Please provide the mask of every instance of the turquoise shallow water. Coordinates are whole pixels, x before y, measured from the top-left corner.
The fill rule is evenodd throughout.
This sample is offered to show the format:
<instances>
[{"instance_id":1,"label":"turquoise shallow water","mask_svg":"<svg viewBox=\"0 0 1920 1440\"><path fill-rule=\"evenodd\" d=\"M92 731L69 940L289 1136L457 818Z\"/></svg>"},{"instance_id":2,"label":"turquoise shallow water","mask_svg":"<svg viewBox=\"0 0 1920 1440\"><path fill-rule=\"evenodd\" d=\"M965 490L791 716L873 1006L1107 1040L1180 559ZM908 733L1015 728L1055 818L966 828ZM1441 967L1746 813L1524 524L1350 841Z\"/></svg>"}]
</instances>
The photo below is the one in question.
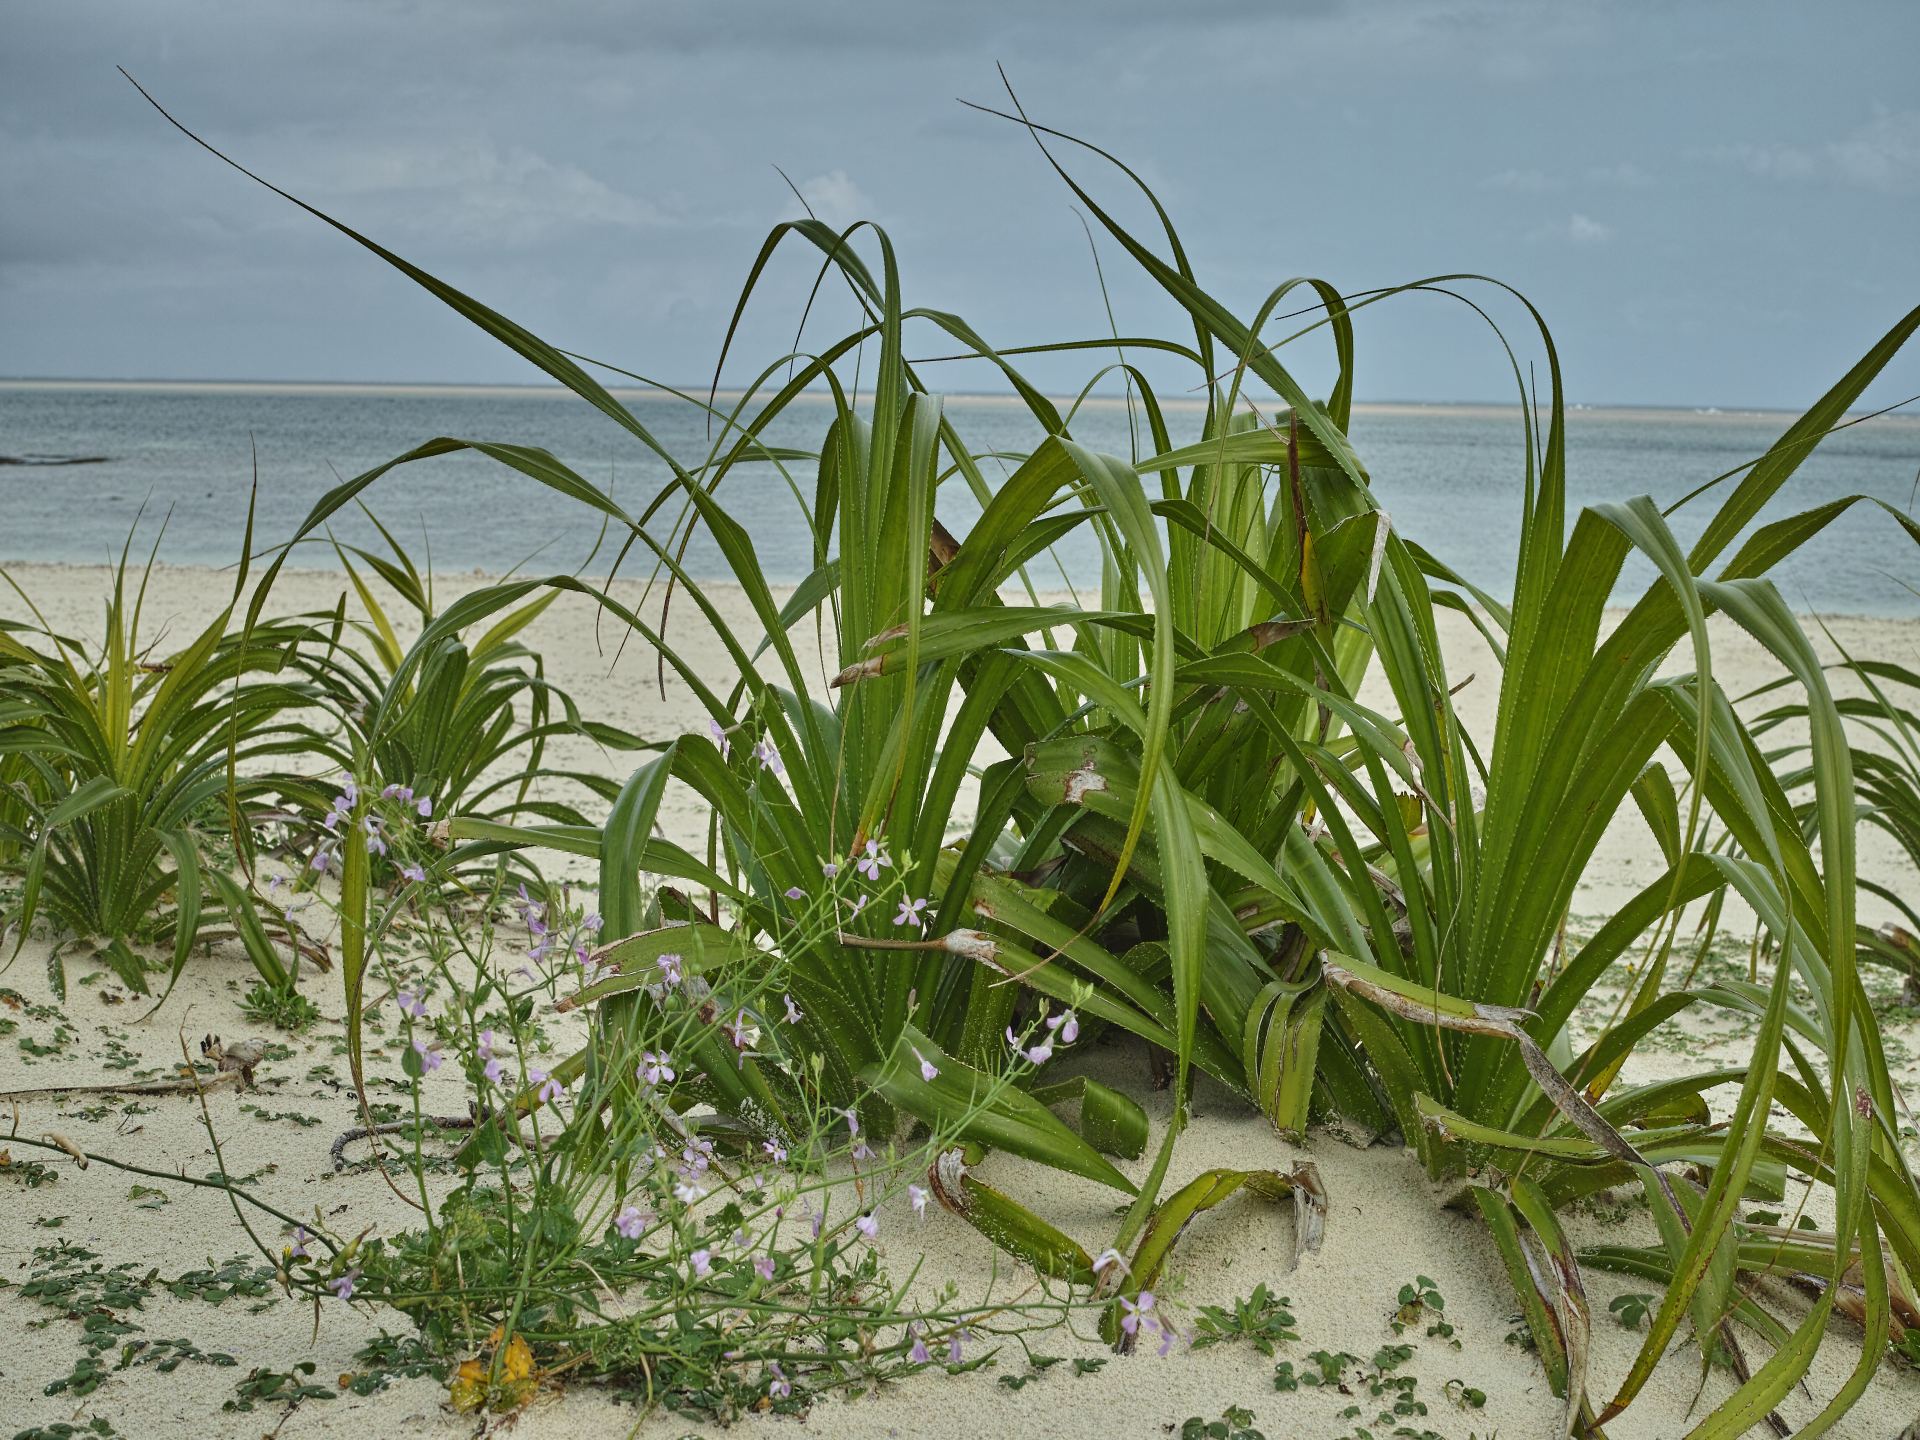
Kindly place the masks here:
<instances>
[{"instance_id":1,"label":"turquoise shallow water","mask_svg":"<svg viewBox=\"0 0 1920 1440\"><path fill-rule=\"evenodd\" d=\"M164 560L225 565L237 556L255 453L259 469L258 543L288 538L315 498L335 483L441 434L543 446L635 510L661 488L667 468L603 415L572 398L531 391L353 387L49 387L0 383L0 457L106 457L80 465L0 464L0 561L98 562L117 552L143 501L150 521L171 510ZM1498 595L1509 590L1524 464L1519 413L1481 408L1389 407L1356 415L1352 436L1397 527ZM538 570L573 569L591 550L596 526L589 512L478 456L450 456L407 467L378 482L367 497L384 520L443 570L506 570L539 551ZM1791 416L1588 410L1569 415L1569 477L1574 505L1647 493L1663 504L1766 449ZM1884 514L1846 516L1775 575L1794 607L1837 613L1917 615L1920 602L1901 582L1920 585L1920 552ZM1920 420L1893 416L1833 435L1767 512L1768 518L1860 491L1907 510L1920 466ZM748 529L768 578L793 582L810 567L811 547L789 484L763 465L735 472L722 492ZM977 452L1027 450L1040 436L1029 416L1013 403L963 398L950 406L957 428ZM706 454L706 420L683 403L649 394L622 397L683 464ZM1072 421L1075 438L1096 448L1129 454L1126 409L1114 402L1092 404ZM814 448L828 418L824 402L801 402L771 437L775 443ZM963 531L975 508L957 484L942 490L941 511L951 527ZM727 567L703 535L687 554L693 573L720 577ZM1076 584L1096 578L1091 549L1067 547L1061 565ZM1709 512L1699 501L1674 519L1683 540L1695 534ZM344 537L366 539L365 522L351 516L335 528ZM331 554L315 546L298 563L329 565ZM1633 567L1622 585L1643 585L1652 571ZM802 493L811 491L811 473L795 474ZM1191 410L1172 422L1197 425Z\"/></svg>"}]
</instances>

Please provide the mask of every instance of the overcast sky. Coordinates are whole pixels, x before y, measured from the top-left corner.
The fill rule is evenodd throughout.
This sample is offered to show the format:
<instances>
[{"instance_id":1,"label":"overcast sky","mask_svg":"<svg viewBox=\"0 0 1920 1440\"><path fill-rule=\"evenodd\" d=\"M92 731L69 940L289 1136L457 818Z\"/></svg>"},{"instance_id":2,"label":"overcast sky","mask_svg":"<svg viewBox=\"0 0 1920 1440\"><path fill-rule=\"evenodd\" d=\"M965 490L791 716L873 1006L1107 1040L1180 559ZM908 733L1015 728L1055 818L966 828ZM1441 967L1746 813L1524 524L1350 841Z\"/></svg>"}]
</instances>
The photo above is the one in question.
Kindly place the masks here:
<instances>
[{"instance_id":1,"label":"overcast sky","mask_svg":"<svg viewBox=\"0 0 1920 1440\"><path fill-rule=\"evenodd\" d=\"M1003 63L1033 117L1103 144L1143 172L1175 217L1204 285L1244 312L1286 277L1311 273L1353 291L1453 270L1485 271L1524 290L1553 325L1574 399L1595 403L1803 406L1920 296L1920 4L1882 4L1266 0L752 0L413 0L409 3L67 1L0 5L0 375L515 382L539 376L360 249L185 141L114 70L121 63L184 121L239 160L559 343L674 382L706 377L744 274L769 226L797 212L777 165L830 221L877 220L897 244L910 302L959 311L997 345L1102 334L1106 317L1072 198L1018 128L961 107L956 97L1004 103L994 65ZM1361 333L1362 399L1511 399L1492 337L1457 303L1415 296L1370 311ZM742 352L760 363L785 348L811 275L797 255L773 275ZM1176 319L1109 242L1101 252L1122 330L1178 335ZM1083 153L1072 163L1131 222L1146 219L1117 176ZM1905 358L1877 394L1920 392L1920 358ZM1073 386L1094 361L1035 363L1049 386Z\"/></svg>"}]
</instances>

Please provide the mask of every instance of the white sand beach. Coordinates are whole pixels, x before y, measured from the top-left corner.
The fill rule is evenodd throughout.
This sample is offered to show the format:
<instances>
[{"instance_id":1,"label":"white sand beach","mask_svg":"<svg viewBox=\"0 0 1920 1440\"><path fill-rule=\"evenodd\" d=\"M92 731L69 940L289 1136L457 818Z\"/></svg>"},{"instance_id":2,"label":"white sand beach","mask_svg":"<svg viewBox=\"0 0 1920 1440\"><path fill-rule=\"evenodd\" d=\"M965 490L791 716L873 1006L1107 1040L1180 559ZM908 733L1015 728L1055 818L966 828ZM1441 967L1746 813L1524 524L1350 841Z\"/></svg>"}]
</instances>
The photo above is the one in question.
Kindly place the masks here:
<instances>
[{"instance_id":1,"label":"white sand beach","mask_svg":"<svg viewBox=\"0 0 1920 1440\"><path fill-rule=\"evenodd\" d=\"M233 1209L215 1192L176 1187L165 1202L133 1192L128 1174L51 1159L57 1181L29 1189L0 1179L0 1319L15 1338L0 1358L0 1424L13 1429L102 1414L119 1434L311 1437L509 1434L521 1438L717 1434L719 1426L641 1410L590 1387L556 1385L516 1418L483 1422L447 1410L441 1384L400 1378L380 1393L223 1414L247 1368L312 1360L315 1380L331 1386L355 1370L354 1352L380 1331L406 1332L405 1318L340 1304L230 1300L218 1307L157 1296L138 1317L148 1337L180 1335L235 1357L239 1367L126 1368L84 1398L42 1392L75 1364L78 1326L17 1293L36 1248L64 1240L168 1276L250 1251ZM1445 1205L1408 1154L1381 1144L1364 1150L1317 1131L1296 1148L1224 1092L1202 1085L1168 1187L1212 1166L1317 1164L1329 1195L1324 1247L1293 1262L1293 1225L1286 1210L1240 1196L1196 1221L1173 1254L1165 1300L1177 1306L1229 1303L1262 1282L1289 1299L1300 1337L1278 1352L1300 1369L1316 1349L1367 1356L1397 1339L1387 1325L1399 1286L1423 1274L1442 1292L1458 1344L1422 1336L1407 1367L1429 1412L1413 1423L1444 1437L1554 1436L1561 1411L1534 1356L1509 1340L1517 1307L1494 1248L1476 1216ZM833 1397L802 1419L763 1416L743 1422L746 1435L966 1439L989 1436L1160 1437L1242 1405L1268 1437L1350 1435L1377 1407L1328 1387L1275 1391L1274 1362L1243 1344L1116 1358L1086 1376L1060 1365L1035 1375L1018 1345L1006 1344L991 1368L955 1377L934 1371L876 1394ZM158 1014L75 954L63 1016L50 1012L45 941L34 938L0 977L12 1033L0 1035L0 1091L98 1084L103 1055L125 1070L172 1065L206 1033L234 1039L259 1032L238 1006L254 975L236 947L196 960ZM327 1147L358 1118L341 1059L338 977L305 979L324 1019L261 1065L256 1092L219 1091L208 1099L225 1166L292 1214L322 1209L337 1232L415 1224L408 1201L364 1167L334 1174ZM655 738L704 727L705 715L670 671L659 687L652 655L578 597L563 596L528 637L587 713ZM216 1167L198 1106L189 1098L78 1094L16 1101L16 1134L61 1133L86 1150L199 1177ZM1017 1294L1029 1280L963 1221L930 1208L923 1228L904 1210L889 1218L881 1251L896 1277L924 1259L928 1279L952 1279L966 1300ZM1608 1434L1618 1440L1678 1437L1733 1385L1682 1342ZM1112 1193L1001 1154L981 1174L1097 1250L1112 1232ZM1606 838L1577 904L1581 917L1601 917L1661 872L1657 847L1631 814ZM230 577L210 570L158 568L146 600L148 634L181 643L224 600ZM93 633L110 575L100 567L25 566L10 572L60 631ZM1920 1416L1920 1375L1886 1362L1836 1435L1892 1438ZM1497 666L1464 618L1443 611L1447 655L1467 723L1486 734L1497 692ZM1614 1295L1652 1287L1592 1272L1593 1396L1603 1402L1624 1375L1640 1339L1608 1313ZM1860 1359L1858 1329L1836 1320L1807 1380L1780 1408L1790 1425L1809 1419ZM1667 1054L1734 1065L1744 1058L1738 1030L1691 1019L1668 1028L1673 1043L1636 1055L1630 1076L1652 1078ZM1840 618L1828 622L1849 651L1915 663L1920 622ZM1157 1133L1167 1120L1168 1093L1147 1090L1142 1050L1113 1042L1074 1060L1144 1096ZM1715 623L1715 670L1736 695L1773 674L1753 640ZM332 608L345 585L339 573L289 570L278 583L279 610ZM691 604L676 604L670 635L720 682L726 662ZM1861 830L1860 871L1910 895L1920 884L1876 832ZM1888 1023L1889 1064L1908 1097L1920 1079L1920 1021ZM1096 1358L1106 1353L1088 1323L1078 1336L1048 1331L1026 1337L1036 1354ZM1578 1211L1569 1220L1577 1242L1639 1240L1638 1222ZM706 815L685 795L662 810L671 839L701 842ZM743 638L759 631L738 591L713 587L724 618ZM617 773L622 760L574 743L560 759ZM1462 1408L1448 1399L1451 1381L1485 1393L1482 1408ZM440 577L441 604L483 577ZM18 596L4 594L0 616L22 617ZM435 1109L461 1108L456 1081ZM635 604L641 587L622 583L615 593ZM1884 919L1863 894L1862 919Z\"/></svg>"}]
</instances>

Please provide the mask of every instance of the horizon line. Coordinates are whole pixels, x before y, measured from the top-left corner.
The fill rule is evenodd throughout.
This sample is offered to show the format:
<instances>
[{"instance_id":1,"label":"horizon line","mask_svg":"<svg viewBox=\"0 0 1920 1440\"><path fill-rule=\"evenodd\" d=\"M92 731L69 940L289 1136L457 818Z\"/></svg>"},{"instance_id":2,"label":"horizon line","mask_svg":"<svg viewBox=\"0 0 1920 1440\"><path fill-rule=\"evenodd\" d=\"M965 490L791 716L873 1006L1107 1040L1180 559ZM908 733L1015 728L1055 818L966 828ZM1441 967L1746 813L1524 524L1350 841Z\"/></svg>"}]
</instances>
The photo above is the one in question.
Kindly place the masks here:
<instances>
[{"instance_id":1,"label":"horizon line","mask_svg":"<svg viewBox=\"0 0 1920 1440\"><path fill-rule=\"evenodd\" d=\"M448 395L557 398L575 393L557 382L103 377L23 375L0 375L0 388L56 390L71 389L221 393L408 393L419 396ZM1780 406L1756 405L1566 401L1567 412L1648 412L1679 416L1795 415L1803 412ZM1355 413L1434 410L1519 412L1523 407L1517 400L1380 398L1353 401ZM942 392L942 398L966 402L1021 403L1017 395L1002 391L959 390ZM1070 403L1118 403L1127 400L1127 392L1100 390L1086 395L1050 394L1045 398ZM613 395L653 395L676 399L674 387L626 383L605 386ZM1162 407L1200 406L1199 396L1161 396ZM715 394L732 400L745 394L738 387L723 387ZM695 396L706 390L704 385L676 387ZM1896 412L1887 418L1920 419Z\"/></svg>"}]
</instances>

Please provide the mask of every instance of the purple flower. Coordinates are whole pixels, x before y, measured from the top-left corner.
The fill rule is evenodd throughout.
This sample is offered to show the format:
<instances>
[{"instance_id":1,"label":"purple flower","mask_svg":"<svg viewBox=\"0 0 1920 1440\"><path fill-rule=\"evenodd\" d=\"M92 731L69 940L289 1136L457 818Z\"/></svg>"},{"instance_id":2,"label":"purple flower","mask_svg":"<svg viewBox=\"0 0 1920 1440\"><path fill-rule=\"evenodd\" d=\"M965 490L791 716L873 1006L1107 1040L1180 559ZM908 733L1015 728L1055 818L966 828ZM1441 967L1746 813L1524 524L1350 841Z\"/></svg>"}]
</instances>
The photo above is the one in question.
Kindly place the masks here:
<instances>
[{"instance_id":1,"label":"purple flower","mask_svg":"<svg viewBox=\"0 0 1920 1440\"><path fill-rule=\"evenodd\" d=\"M776 1266L774 1259L770 1256L763 1256L754 1260L753 1268L761 1280L765 1282L770 1282L774 1279Z\"/></svg>"},{"instance_id":2,"label":"purple flower","mask_svg":"<svg viewBox=\"0 0 1920 1440\"><path fill-rule=\"evenodd\" d=\"M877 840L866 841L862 857L856 860L856 870L872 881L879 881L881 868L892 864Z\"/></svg>"},{"instance_id":3,"label":"purple flower","mask_svg":"<svg viewBox=\"0 0 1920 1440\"><path fill-rule=\"evenodd\" d=\"M966 1332L960 1327L956 1327L950 1335L948 1355L948 1364L956 1366L962 1363L962 1339Z\"/></svg>"},{"instance_id":4,"label":"purple flower","mask_svg":"<svg viewBox=\"0 0 1920 1440\"><path fill-rule=\"evenodd\" d=\"M290 1254L295 1257L302 1258L308 1258L307 1243L312 1237L303 1225L297 1225L292 1237L293 1243L290 1249Z\"/></svg>"},{"instance_id":5,"label":"purple flower","mask_svg":"<svg viewBox=\"0 0 1920 1440\"><path fill-rule=\"evenodd\" d=\"M920 1333L918 1322L909 1322L907 1329L908 1334L912 1337L913 1343L908 1356L910 1363L919 1364L928 1364L932 1360Z\"/></svg>"},{"instance_id":6,"label":"purple flower","mask_svg":"<svg viewBox=\"0 0 1920 1440\"><path fill-rule=\"evenodd\" d=\"M801 888L797 886L792 886L783 892L785 897L791 900L799 901L806 898L806 892Z\"/></svg>"},{"instance_id":7,"label":"purple flower","mask_svg":"<svg viewBox=\"0 0 1920 1440\"><path fill-rule=\"evenodd\" d=\"M310 863L313 870L323 874L327 872L332 858L330 850L323 846L314 853Z\"/></svg>"},{"instance_id":8,"label":"purple flower","mask_svg":"<svg viewBox=\"0 0 1920 1440\"><path fill-rule=\"evenodd\" d=\"M867 1241L871 1242L876 1239L879 1227L879 1222L870 1212L856 1218L855 1228Z\"/></svg>"},{"instance_id":9,"label":"purple flower","mask_svg":"<svg viewBox=\"0 0 1920 1440\"><path fill-rule=\"evenodd\" d=\"M564 1093L564 1088L558 1080L553 1078L546 1071L536 1068L530 1068L528 1072L528 1080L537 1086L536 1099L542 1103L558 1101Z\"/></svg>"},{"instance_id":10,"label":"purple flower","mask_svg":"<svg viewBox=\"0 0 1920 1440\"><path fill-rule=\"evenodd\" d=\"M730 740L725 729L715 720L710 719L708 726L711 735L724 760L730 758Z\"/></svg>"},{"instance_id":11,"label":"purple flower","mask_svg":"<svg viewBox=\"0 0 1920 1440\"><path fill-rule=\"evenodd\" d=\"M760 1028L746 1016L744 1010L740 1010L733 1021L724 1023L722 1028L726 1033L732 1046L743 1055L760 1041Z\"/></svg>"},{"instance_id":12,"label":"purple flower","mask_svg":"<svg viewBox=\"0 0 1920 1440\"><path fill-rule=\"evenodd\" d=\"M487 1058L483 1073L487 1081L497 1086L504 1084L506 1077L506 1067L500 1058L491 1056Z\"/></svg>"},{"instance_id":13,"label":"purple flower","mask_svg":"<svg viewBox=\"0 0 1920 1440\"><path fill-rule=\"evenodd\" d=\"M1020 1041L1008 1026L1006 1034L1009 1043L1017 1055L1036 1066L1042 1065L1051 1059L1053 1052L1051 1035L1039 1045L1024 1049Z\"/></svg>"},{"instance_id":14,"label":"purple flower","mask_svg":"<svg viewBox=\"0 0 1920 1440\"><path fill-rule=\"evenodd\" d=\"M710 1275L712 1269L711 1258L711 1250L704 1248L699 1248L691 1252L690 1258L695 1276L702 1278Z\"/></svg>"},{"instance_id":15,"label":"purple flower","mask_svg":"<svg viewBox=\"0 0 1920 1440\"><path fill-rule=\"evenodd\" d=\"M622 1209L615 1218L613 1225L616 1231L627 1240L639 1240L646 1222L646 1215L637 1207L630 1204Z\"/></svg>"},{"instance_id":16,"label":"purple flower","mask_svg":"<svg viewBox=\"0 0 1920 1440\"><path fill-rule=\"evenodd\" d=\"M659 956L656 963L662 973L664 982L670 985L677 985L682 982L683 974L680 955L676 953L666 953Z\"/></svg>"},{"instance_id":17,"label":"purple flower","mask_svg":"<svg viewBox=\"0 0 1920 1440\"><path fill-rule=\"evenodd\" d=\"M1178 1337L1175 1328L1157 1315L1154 1320L1161 1334L1161 1340L1157 1350L1159 1357L1164 1358L1170 1353Z\"/></svg>"},{"instance_id":18,"label":"purple flower","mask_svg":"<svg viewBox=\"0 0 1920 1440\"><path fill-rule=\"evenodd\" d=\"M398 1007L402 1013L416 1019L422 1019L427 1013L422 997L410 991L400 990L396 995Z\"/></svg>"},{"instance_id":19,"label":"purple flower","mask_svg":"<svg viewBox=\"0 0 1920 1440\"><path fill-rule=\"evenodd\" d=\"M1117 1249L1109 1248L1100 1253L1094 1262L1093 1269L1096 1276L1100 1278L1109 1267L1117 1267L1121 1274L1130 1274L1130 1267L1125 1259Z\"/></svg>"},{"instance_id":20,"label":"purple flower","mask_svg":"<svg viewBox=\"0 0 1920 1440\"><path fill-rule=\"evenodd\" d=\"M911 1206L917 1216L924 1220L925 1212L929 1193L927 1189L911 1182L906 1188Z\"/></svg>"},{"instance_id":21,"label":"purple flower","mask_svg":"<svg viewBox=\"0 0 1920 1440\"><path fill-rule=\"evenodd\" d=\"M660 1052L643 1051L642 1062L636 1073L638 1078L649 1087L672 1081L677 1077L670 1054L664 1050Z\"/></svg>"},{"instance_id":22,"label":"purple flower","mask_svg":"<svg viewBox=\"0 0 1920 1440\"><path fill-rule=\"evenodd\" d=\"M581 928L589 934L596 935L603 929L604 923L603 919L598 912L591 912L585 916L581 922Z\"/></svg>"},{"instance_id":23,"label":"purple flower","mask_svg":"<svg viewBox=\"0 0 1920 1440\"><path fill-rule=\"evenodd\" d=\"M829 879L836 877L839 872L840 867L836 862L824 861L821 866L823 876Z\"/></svg>"},{"instance_id":24,"label":"purple flower","mask_svg":"<svg viewBox=\"0 0 1920 1440\"><path fill-rule=\"evenodd\" d=\"M1151 1290L1142 1290L1136 1300L1131 1300L1124 1296L1120 1297L1120 1303L1124 1312L1120 1323L1123 1331L1130 1336L1137 1334L1142 1318L1148 1318L1155 1305L1155 1298Z\"/></svg>"},{"instance_id":25,"label":"purple flower","mask_svg":"<svg viewBox=\"0 0 1920 1440\"><path fill-rule=\"evenodd\" d=\"M768 1386L769 1396L776 1399L791 1397L792 1386L777 1362L770 1362L769 1368L773 1377Z\"/></svg>"},{"instance_id":26,"label":"purple flower","mask_svg":"<svg viewBox=\"0 0 1920 1440\"><path fill-rule=\"evenodd\" d=\"M412 1041L412 1048L419 1057L424 1071L429 1072L437 1070L442 1065L442 1057L437 1050L431 1049L420 1037L415 1036Z\"/></svg>"},{"instance_id":27,"label":"purple flower","mask_svg":"<svg viewBox=\"0 0 1920 1440\"><path fill-rule=\"evenodd\" d=\"M799 1010L790 994L784 994L783 998L785 1006L785 1023L791 1025L799 1023L804 1017L803 1012Z\"/></svg>"},{"instance_id":28,"label":"purple flower","mask_svg":"<svg viewBox=\"0 0 1920 1440\"><path fill-rule=\"evenodd\" d=\"M893 922L897 926L914 925L924 932L925 924L923 913L928 903L927 897L902 897L899 902L899 908Z\"/></svg>"},{"instance_id":29,"label":"purple flower","mask_svg":"<svg viewBox=\"0 0 1920 1440\"><path fill-rule=\"evenodd\" d=\"M1054 1032L1061 1044L1070 1045L1077 1040L1079 1032L1077 1017L1074 1011L1070 1009L1058 1016L1047 1019L1045 1023L1048 1029Z\"/></svg>"},{"instance_id":30,"label":"purple flower","mask_svg":"<svg viewBox=\"0 0 1920 1440\"><path fill-rule=\"evenodd\" d=\"M850 1136L859 1136L859 1122L856 1108L849 1108L841 1112L846 1120L849 1128Z\"/></svg>"},{"instance_id":31,"label":"purple flower","mask_svg":"<svg viewBox=\"0 0 1920 1440\"><path fill-rule=\"evenodd\" d=\"M759 764L777 774L782 773L784 767L776 747L770 737L764 737L755 743L753 754L755 759Z\"/></svg>"},{"instance_id":32,"label":"purple flower","mask_svg":"<svg viewBox=\"0 0 1920 1440\"><path fill-rule=\"evenodd\" d=\"M350 1300L355 1292L355 1285L362 1272L358 1267L350 1269L327 1282L328 1287L340 1300Z\"/></svg>"},{"instance_id":33,"label":"purple flower","mask_svg":"<svg viewBox=\"0 0 1920 1440\"><path fill-rule=\"evenodd\" d=\"M915 1058L918 1062L923 1081L931 1082L938 1077L940 1070L914 1047L913 1051Z\"/></svg>"},{"instance_id":34,"label":"purple flower","mask_svg":"<svg viewBox=\"0 0 1920 1440\"><path fill-rule=\"evenodd\" d=\"M424 867L416 863L401 868L401 875L406 879L414 883L424 883L427 878Z\"/></svg>"},{"instance_id":35,"label":"purple flower","mask_svg":"<svg viewBox=\"0 0 1920 1440\"><path fill-rule=\"evenodd\" d=\"M866 1161L874 1158L874 1153L864 1141L859 1141L852 1149L850 1158L855 1161Z\"/></svg>"},{"instance_id":36,"label":"purple flower","mask_svg":"<svg viewBox=\"0 0 1920 1440\"><path fill-rule=\"evenodd\" d=\"M431 818L433 803L430 797L423 796L419 800L416 807L417 814L422 818Z\"/></svg>"},{"instance_id":37,"label":"purple flower","mask_svg":"<svg viewBox=\"0 0 1920 1440\"><path fill-rule=\"evenodd\" d=\"M682 1180L674 1185L674 1196L683 1203L690 1205L697 1202L706 1195L704 1189L690 1180Z\"/></svg>"},{"instance_id":38,"label":"purple flower","mask_svg":"<svg viewBox=\"0 0 1920 1440\"><path fill-rule=\"evenodd\" d=\"M788 1157L788 1150L775 1139L768 1139L763 1141L762 1146L763 1151L776 1163L785 1163Z\"/></svg>"}]
</instances>

